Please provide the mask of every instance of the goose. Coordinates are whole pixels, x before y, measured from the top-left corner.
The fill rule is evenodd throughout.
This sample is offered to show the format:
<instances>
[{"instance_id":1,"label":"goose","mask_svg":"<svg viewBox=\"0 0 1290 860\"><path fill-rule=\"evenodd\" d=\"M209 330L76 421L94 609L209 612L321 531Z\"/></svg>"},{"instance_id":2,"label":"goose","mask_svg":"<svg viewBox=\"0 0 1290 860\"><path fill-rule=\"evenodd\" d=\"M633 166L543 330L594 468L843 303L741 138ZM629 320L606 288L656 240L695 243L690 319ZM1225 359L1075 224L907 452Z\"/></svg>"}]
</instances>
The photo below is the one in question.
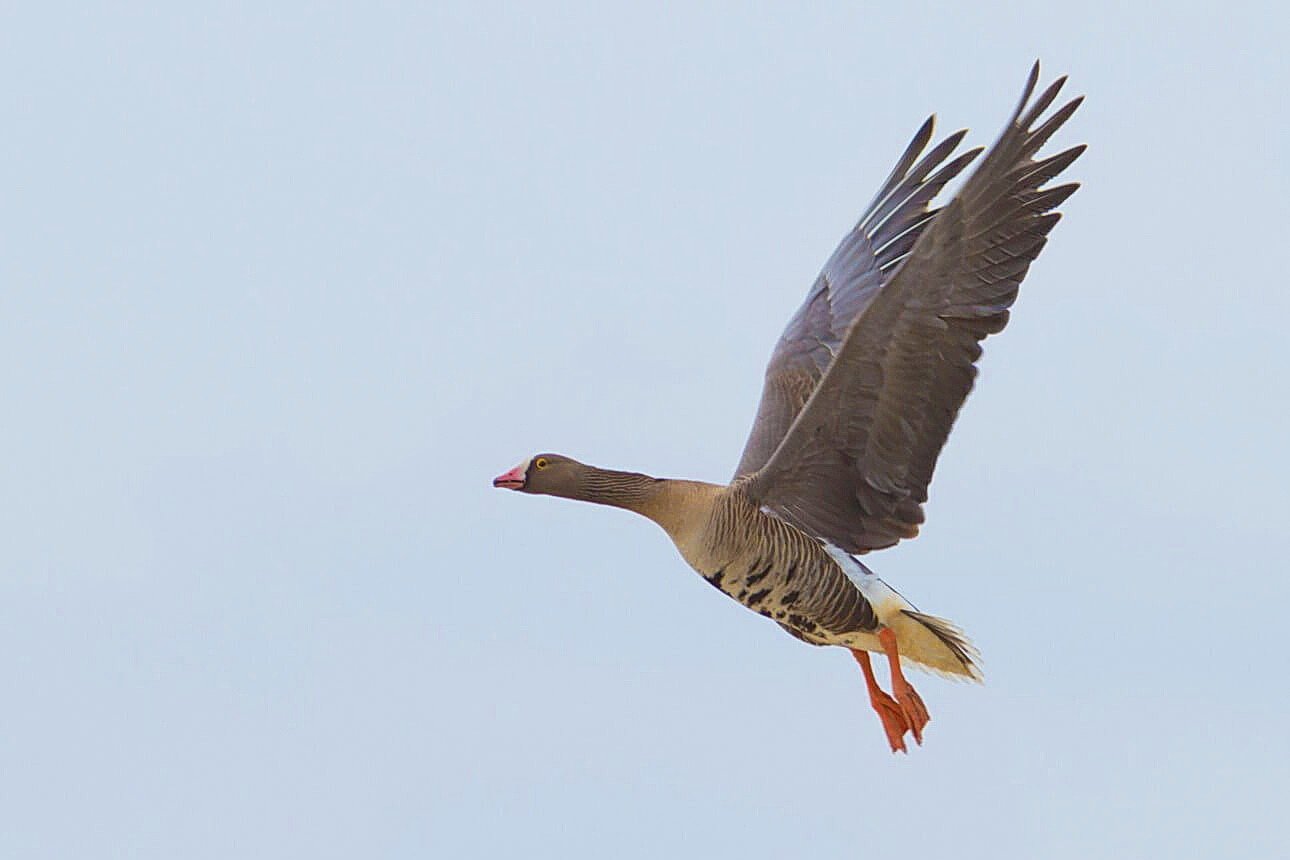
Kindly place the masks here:
<instances>
[{"instance_id":1,"label":"goose","mask_svg":"<svg viewBox=\"0 0 1290 860\"><path fill-rule=\"evenodd\" d=\"M756 417L733 478L726 485L597 468L557 453L537 453L493 480L494 487L619 507L649 518L664 530L687 563L717 589L808 644L848 648L862 671L871 707L876 712L892 752L907 752L906 735L921 745L930 715L902 668L907 663L943 676L980 682L979 653L958 625L919 611L856 557L917 536L935 464L975 377L983 339L1004 329L1021 282L1061 216L1054 210L1078 188L1077 182L1045 187L1085 151L1083 144L1040 160L1036 153L1083 102L1077 97L1040 122L1067 79L1060 76L1031 102L1040 74L1034 63L1017 106L999 137L947 204L931 209L932 200L985 149L979 146L950 159L967 132L957 131L923 154L933 136L935 115L922 124L874 199L828 260L772 352ZM869 654L886 657L892 693L881 689Z\"/></svg>"}]
</instances>

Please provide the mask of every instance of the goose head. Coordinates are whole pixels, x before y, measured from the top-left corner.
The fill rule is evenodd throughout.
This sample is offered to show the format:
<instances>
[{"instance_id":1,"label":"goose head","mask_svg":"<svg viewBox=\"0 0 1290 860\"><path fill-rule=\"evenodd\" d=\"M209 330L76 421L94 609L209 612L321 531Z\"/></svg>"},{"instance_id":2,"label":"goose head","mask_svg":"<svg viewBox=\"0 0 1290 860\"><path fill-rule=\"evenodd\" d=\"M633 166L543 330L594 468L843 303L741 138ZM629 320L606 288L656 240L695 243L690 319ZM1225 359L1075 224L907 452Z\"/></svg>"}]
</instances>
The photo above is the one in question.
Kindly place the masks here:
<instances>
[{"instance_id":1,"label":"goose head","mask_svg":"<svg viewBox=\"0 0 1290 860\"><path fill-rule=\"evenodd\" d=\"M591 468L570 458L555 453L541 453L532 456L493 480L493 487L515 490L528 493L578 498L582 487L582 478Z\"/></svg>"}]
</instances>

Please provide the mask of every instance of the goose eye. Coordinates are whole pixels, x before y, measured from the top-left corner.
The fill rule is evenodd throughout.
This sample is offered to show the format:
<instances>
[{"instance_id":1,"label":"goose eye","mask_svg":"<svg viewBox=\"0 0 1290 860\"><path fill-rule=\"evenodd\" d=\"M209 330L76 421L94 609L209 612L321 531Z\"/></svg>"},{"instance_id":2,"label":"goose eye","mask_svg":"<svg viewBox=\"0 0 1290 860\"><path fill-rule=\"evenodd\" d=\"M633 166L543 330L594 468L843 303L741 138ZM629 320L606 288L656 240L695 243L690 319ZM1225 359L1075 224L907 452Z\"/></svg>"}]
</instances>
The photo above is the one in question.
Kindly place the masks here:
<instances>
[{"instance_id":1,"label":"goose eye","mask_svg":"<svg viewBox=\"0 0 1290 860\"><path fill-rule=\"evenodd\" d=\"M535 467L539 470L547 468L549 464L547 458L538 458L534 463Z\"/></svg>"}]
</instances>

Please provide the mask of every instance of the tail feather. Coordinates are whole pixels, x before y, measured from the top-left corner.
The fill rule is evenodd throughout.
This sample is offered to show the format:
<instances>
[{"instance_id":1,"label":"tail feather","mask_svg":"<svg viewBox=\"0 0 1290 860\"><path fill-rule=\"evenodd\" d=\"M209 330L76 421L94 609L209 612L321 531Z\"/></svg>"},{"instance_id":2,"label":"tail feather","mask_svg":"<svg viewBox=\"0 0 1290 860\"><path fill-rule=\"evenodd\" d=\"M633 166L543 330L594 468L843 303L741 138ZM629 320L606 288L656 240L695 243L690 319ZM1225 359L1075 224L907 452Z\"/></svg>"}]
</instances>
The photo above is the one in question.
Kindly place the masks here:
<instances>
[{"instance_id":1,"label":"tail feather","mask_svg":"<svg viewBox=\"0 0 1290 860\"><path fill-rule=\"evenodd\" d=\"M904 609L903 614L916 621L928 630L947 648L962 667L961 671L948 671L943 667L923 665L923 667L947 677L966 677L979 683L983 681L983 675L980 669L980 653L962 630L948 620L908 609Z\"/></svg>"}]
</instances>

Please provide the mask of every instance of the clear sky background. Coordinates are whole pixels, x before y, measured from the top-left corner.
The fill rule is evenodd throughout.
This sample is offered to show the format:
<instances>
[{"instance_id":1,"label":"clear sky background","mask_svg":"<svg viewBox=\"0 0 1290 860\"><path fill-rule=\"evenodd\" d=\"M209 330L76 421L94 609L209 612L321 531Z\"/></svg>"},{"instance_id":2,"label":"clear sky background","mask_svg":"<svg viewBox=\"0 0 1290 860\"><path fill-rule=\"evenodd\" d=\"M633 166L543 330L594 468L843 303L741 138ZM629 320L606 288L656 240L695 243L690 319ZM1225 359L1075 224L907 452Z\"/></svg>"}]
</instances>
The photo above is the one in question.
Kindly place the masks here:
<instances>
[{"instance_id":1,"label":"clear sky background","mask_svg":"<svg viewBox=\"0 0 1290 860\"><path fill-rule=\"evenodd\" d=\"M0 20L0 404L0 857L448 857L1290 857L1287 635L1287 152L1287 20L1269 4L1026 3L628 7L411 4L27 5ZM921 608L959 621L985 652L984 688L916 678L933 716L924 748L891 756L849 654L800 644L702 583L654 526L622 512L492 490L489 479L536 450L557 450L599 465L724 481L739 458L771 345L822 264L928 112L986 144L999 132L1036 57L1089 100L1052 146L1091 144L1070 175L1084 183L1024 286L1009 330L988 342L981 379L939 464L922 538L866 560Z\"/></svg>"}]
</instances>

